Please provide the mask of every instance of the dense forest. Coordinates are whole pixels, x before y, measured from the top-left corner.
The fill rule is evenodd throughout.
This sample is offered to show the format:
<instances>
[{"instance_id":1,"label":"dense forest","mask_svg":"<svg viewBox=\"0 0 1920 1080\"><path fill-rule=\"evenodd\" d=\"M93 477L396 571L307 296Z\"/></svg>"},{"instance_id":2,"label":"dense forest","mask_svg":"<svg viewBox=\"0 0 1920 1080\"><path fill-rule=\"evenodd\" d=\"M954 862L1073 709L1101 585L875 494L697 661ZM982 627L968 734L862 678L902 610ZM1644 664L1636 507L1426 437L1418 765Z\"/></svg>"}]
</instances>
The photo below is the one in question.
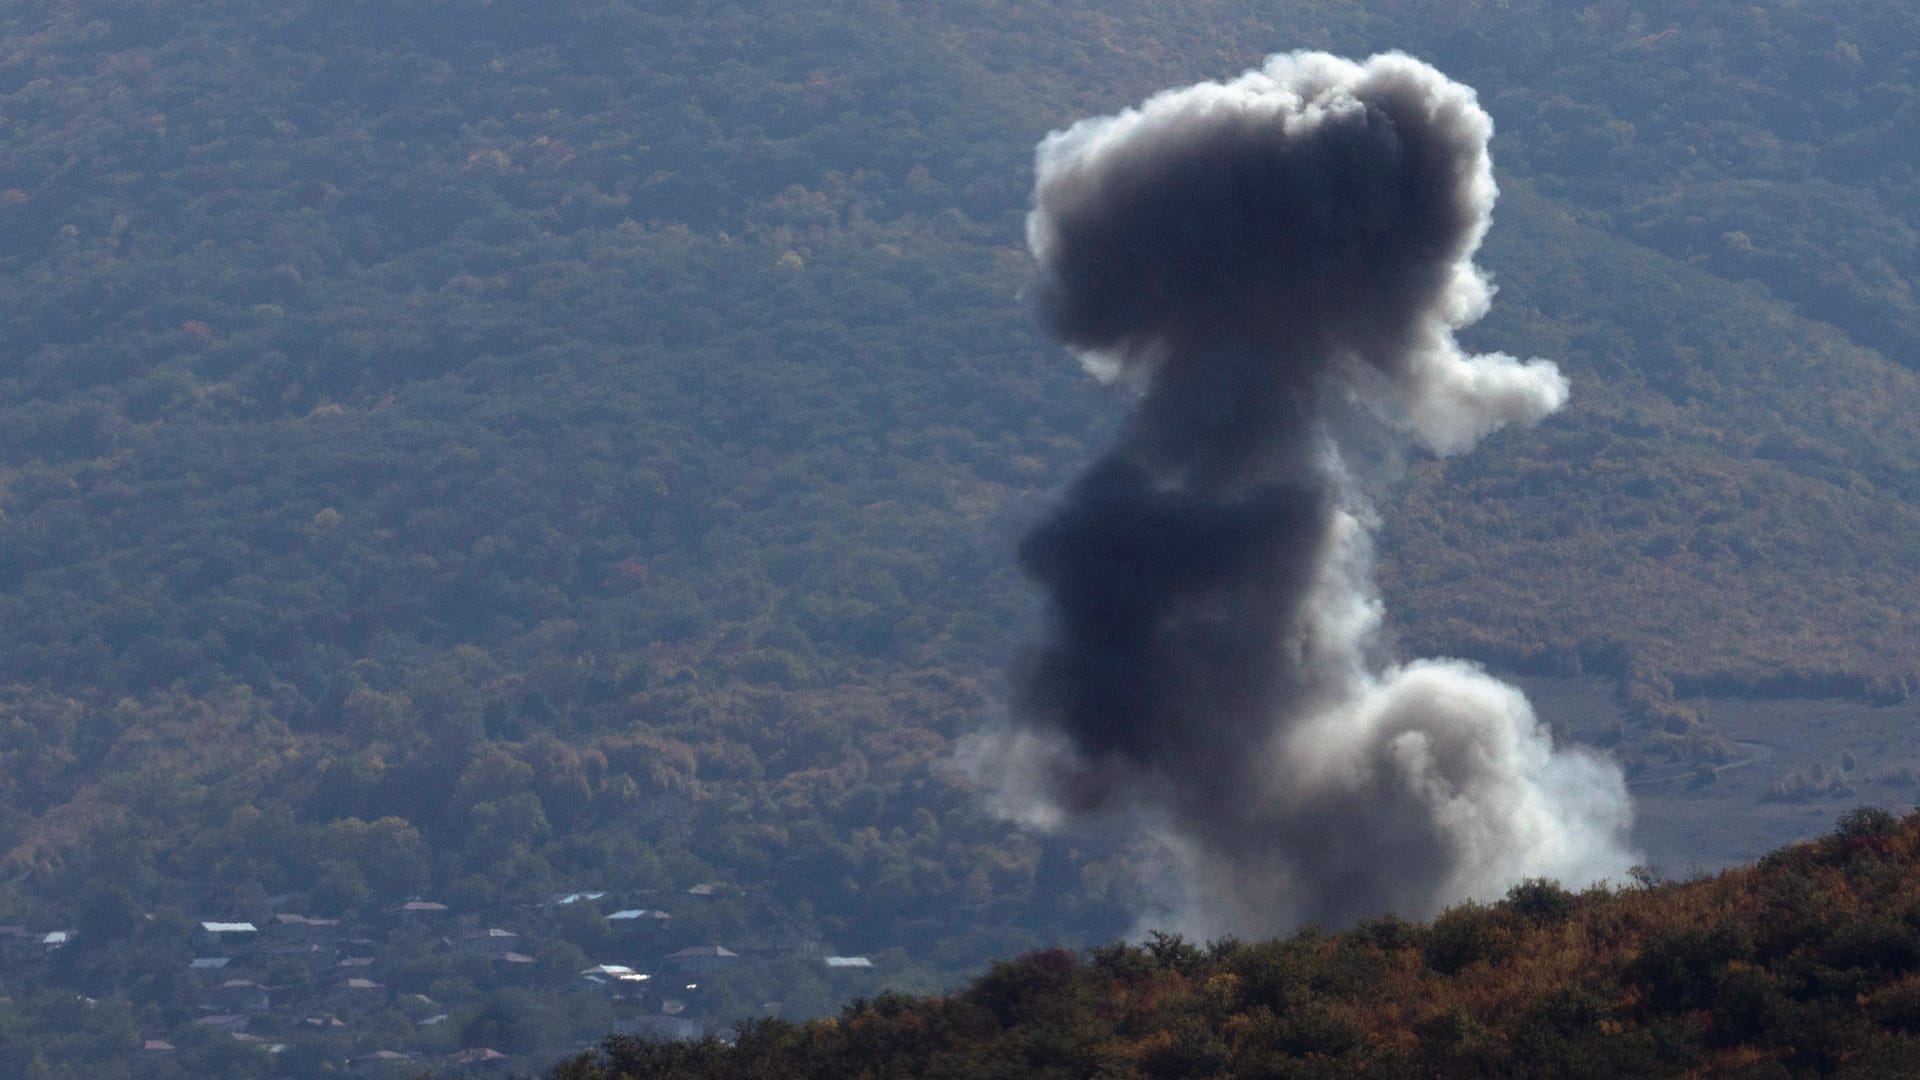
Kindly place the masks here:
<instances>
[{"instance_id":1,"label":"dense forest","mask_svg":"<svg viewBox=\"0 0 1920 1080\"><path fill-rule=\"evenodd\" d=\"M951 766L955 743L1003 710L1005 668L1031 634L1035 601L1012 564L1015 538L1101 442L1125 403L1090 383L1034 326L1022 232L1034 142L1050 128L1295 47L1409 50L1477 88L1494 119L1502 198L1483 258L1502 290L1472 344L1555 358L1575 384L1564 416L1455 462L1413 458L1384 512L1382 586L1406 648L1617 680L1642 744L1687 763L1725 758L1738 717L1699 715L1697 694L1817 693L1894 701L1920 680L1920 302L1914 297L1920 16L1890 4L1403 3L953 5L588 2L213 0L170 4L21 1L0 19L0 930L18 957L0 973L0 1073L25 1076L322 1075L386 1051L408 1068L487 1048L525 1066L602 1035L828 1014L847 996L937 989L1025 949L1095 945L1133 931L1156 860L1118 836L1038 834L995 818ZM741 961L665 994L666 957L717 946ZM1172 945L1110 953L1116 964L1224 963ZM201 922L255 924L260 943L206 942ZM657 976L646 988L590 974L608 963ZM498 928L518 935L505 953L459 943ZM447 906L439 924L404 913L408 900ZM664 912L639 936L608 916Z\"/></svg>"}]
</instances>

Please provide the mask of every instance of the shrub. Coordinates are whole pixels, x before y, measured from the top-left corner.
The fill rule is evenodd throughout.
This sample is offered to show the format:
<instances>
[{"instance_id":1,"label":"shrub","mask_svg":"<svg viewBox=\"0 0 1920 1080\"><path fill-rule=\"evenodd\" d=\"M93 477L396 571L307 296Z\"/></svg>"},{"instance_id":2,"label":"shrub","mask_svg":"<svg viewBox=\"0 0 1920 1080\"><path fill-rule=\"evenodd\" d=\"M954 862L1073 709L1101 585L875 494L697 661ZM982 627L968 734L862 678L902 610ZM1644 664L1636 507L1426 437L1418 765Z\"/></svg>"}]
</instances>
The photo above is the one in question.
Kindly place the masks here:
<instances>
[{"instance_id":1,"label":"shrub","mask_svg":"<svg viewBox=\"0 0 1920 1080\"><path fill-rule=\"evenodd\" d=\"M1724 922L1708 927L1688 927L1656 933L1625 972L1627 978L1646 987L1648 1002L1661 1011L1680 1011L1709 1007L1714 1002L1717 983L1730 962L1750 960L1754 949L1747 931L1736 923Z\"/></svg>"},{"instance_id":2,"label":"shrub","mask_svg":"<svg viewBox=\"0 0 1920 1080\"><path fill-rule=\"evenodd\" d=\"M1504 902L1506 908L1536 924L1561 923L1571 917L1577 905L1577 898L1553 879L1529 878L1513 886L1508 892Z\"/></svg>"},{"instance_id":3,"label":"shrub","mask_svg":"<svg viewBox=\"0 0 1920 1080\"><path fill-rule=\"evenodd\" d=\"M1417 947L1424 941L1425 928L1390 913L1379 917L1359 923L1350 932L1350 936L1385 952L1393 952L1404 948Z\"/></svg>"},{"instance_id":4,"label":"shrub","mask_svg":"<svg viewBox=\"0 0 1920 1080\"><path fill-rule=\"evenodd\" d=\"M1191 1020L1185 1020L1175 1026L1168 1041L1148 1052L1142 1064L1147 1076L1169 1080L1218 1075L1230 1063L1231 1055L1228 1046L1207 1028Z\"/></svg>"},{"instance_id":5,"label":"shrub","mask_svg":"<svg viewBox=\"0 0 1920 1080\"><path fill-rule=\"evenodd\" d=\"M1861 806L1845 812L1837 819L1835 836L1842 839L1856 839L1890 834L1898 829L1899 821L1891 812L1879 807Z\"/></svg>"},{"instance_id":6,"label":"shrub","mask_svg":"<svg viewBox=\"0 0 1920 1080\"><path fill-rule=\"evenodd\" d=\"M1425 958L1430 967L1443 974L1454 974L1477 962L1495 963L1510 954L1516 937L1499 910L1472 903L1443 912L1433 923L1425 946Z\"/></svg>"}]
</instances>

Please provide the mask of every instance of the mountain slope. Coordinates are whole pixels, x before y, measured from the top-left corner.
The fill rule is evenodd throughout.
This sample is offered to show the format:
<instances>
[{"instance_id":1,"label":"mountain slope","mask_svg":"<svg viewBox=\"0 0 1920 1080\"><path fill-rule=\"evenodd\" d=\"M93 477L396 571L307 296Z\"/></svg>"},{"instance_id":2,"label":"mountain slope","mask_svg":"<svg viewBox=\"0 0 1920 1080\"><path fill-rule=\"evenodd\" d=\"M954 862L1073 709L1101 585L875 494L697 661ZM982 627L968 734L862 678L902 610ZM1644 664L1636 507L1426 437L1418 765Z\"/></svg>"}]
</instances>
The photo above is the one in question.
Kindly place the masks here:
<instances>
[{"instance_id":1,"label":"mountain slope","mask_svg":"<svg viewBox=\"0 0 1920 1080\"><path fill-rule=\"evenodd\" d=\"M1920 951L1913 887L1920 821L1859 810L1843 817L1836 834L1709 880L1574 894L1539 880L1520 883L1498 904L1455 908L1426 925L1385 918L1333 936L1313 931L1266 943L1219 942L1203 949L1170 936L1078 954L1054 949L1005 962L953 995L933 999L890 995L851 1003L836 1017L798 1026L774 1021L742 1029L736 1044L650 1044L619 1038L552 1071L555 1080L651 1080L774 1076L1265 1077L1792 1075L1896 1076L1912 1069Z\"/></svg>"},{"instance_id":2,"label":"mountain slope","mask_svg":"<svg viewBox=\"0 0 1920 1080\"><path fill-rule=\"evenodd\" d=\"M536 9L467 1L20 3L0 19L0 586L0 922L88 926L99 947L6 979L6 993L54 987L140 1004L146 1030L172 1033L196 1015L179 942L149 928L259 912L262 899L372 921L413 893L448 899L475 928L518 919L549 893L606 887L638 907L678 906L695 883L739 885L637 961L723 937L883 956L871 986L768 975L699 1007L715 1023L778 999L799 1016L885 983L926 988L1014 950L1124 933L1155 864L1114 837L1044 837L993 819L946 766L954 741L1004 709L1002 671L1030 632L1033 598L1011 564L1016 537L1098 445L1125 403L1093 387L1033 326L1021 230L1033 143L1048 129L1192 79L1233 74L1277 47L1408 48L1482 90L1505 194L1484 258L1503 290L1474 344L1558 359L1576 382L1567 414L1452 463L1416 459L1384 505L1382 588L1403 644L1547 670L1609 672L1675 752L1712 760L1739 731L1713 730L1683 699L1704 690L1905 695L1920 669L1912 310L1912 20L1866 2L1718 10L1534 3L1083 5L718 4L697 11L619 1ZM406 968L407 992L469 978L448 1007L476 1016L512 979L459 973L444 959ZM555 932L550 974L602 938Z\"/></svg>"}]
</instances>

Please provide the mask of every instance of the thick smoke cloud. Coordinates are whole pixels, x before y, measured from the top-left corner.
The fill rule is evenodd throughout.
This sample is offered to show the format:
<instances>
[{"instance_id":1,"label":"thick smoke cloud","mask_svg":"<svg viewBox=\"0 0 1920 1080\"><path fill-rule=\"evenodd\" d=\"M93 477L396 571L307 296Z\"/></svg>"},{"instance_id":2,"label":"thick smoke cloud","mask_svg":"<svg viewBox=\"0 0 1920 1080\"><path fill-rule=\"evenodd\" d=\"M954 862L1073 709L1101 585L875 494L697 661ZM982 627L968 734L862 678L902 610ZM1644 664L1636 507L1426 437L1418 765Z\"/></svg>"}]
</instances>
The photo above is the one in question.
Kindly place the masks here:
<instances>
[{"instance_id":1,"label":"thick smoke cloud","mask_svg":"<svg viewBox=\"0 0 1920 1080\"><path fill-rule=\"evenodd\" d=\"M1625 872L1630 809L1620 771L1595 755L1555 748L1520 694L1471 665L1453 661L1392 662L1379 638L1380 606L1370 578L1369 508L1341 442L1360 414L1436 453L1459 453L1496 427L1534 423L1564 403L1568 386L1551 363L1461 352L1453 333L1485 312L1493 290L1472 262L1496 196L1487 149L1492 126L1471 91L1403 54L1361 62L1296 52L1232 81L1171 90L1119 115L1083 121L1041 142L1028 242L1040 266L1043 318L1096 375L1135 387L1139 405L1112 449L1071 487L1060 510L1024 540L1020 561L1051 597L1051 635L1024 667L1013 729L974 744L975 762L1008 809L1044 824L1112 814L1146 823L1180 859L1177 925L1197 933L1260 933L1390 911L1420 917L1535 874L1581 883Z\"/></svg>"}]
</instances>

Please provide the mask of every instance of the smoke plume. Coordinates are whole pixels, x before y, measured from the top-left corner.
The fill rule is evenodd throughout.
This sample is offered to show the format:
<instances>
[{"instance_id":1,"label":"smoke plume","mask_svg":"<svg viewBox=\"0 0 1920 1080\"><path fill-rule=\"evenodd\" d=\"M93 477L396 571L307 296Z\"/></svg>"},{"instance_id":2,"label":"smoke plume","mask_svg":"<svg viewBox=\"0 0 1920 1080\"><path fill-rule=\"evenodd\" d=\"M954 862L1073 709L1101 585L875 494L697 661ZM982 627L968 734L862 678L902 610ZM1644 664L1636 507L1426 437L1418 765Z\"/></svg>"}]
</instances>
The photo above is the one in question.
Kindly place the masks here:
<instances>
[{"instance_id":1,"label":"smoke plume","mask_svg":"<svg viewBox=\"0 0 1920 1080\"><path fill-rule=\"evenodd\" d=\"M1026 662L1012 729L975 743L976 764L997 788L1003 807L1041 824L1120 815L1154 829L1180 860L1177 925L1192 932L1253 934L1392 911L1421 918L1462 899L1495 896L1526 875L1583 883L1625 872L1630 808L1620 771L1597 755L1555 747L1519 692L1463 661L1394 662L1379 635L1381 611L1370 573L1370 509L1352 459L1353 432L1383 427L1438 455L1460 452L1502 425L1535 423L1565 402L1568 385L1551 362L1463 353L1453 333L1486 312L1493 289L1472 262L1496 196L1487 149L1492 124L1470 90L1404 54L1359 62L1295 52L1231 81L1170 90L1118 115L1082 121L1040 143L1028 241L1039 266L1045 323L1097 376L1134 387L1139 404L1112 448L1071 486L1059 511L1023 540L1020 562L1051 598L1050 636Z\"/></svg>"}]
</instances>

